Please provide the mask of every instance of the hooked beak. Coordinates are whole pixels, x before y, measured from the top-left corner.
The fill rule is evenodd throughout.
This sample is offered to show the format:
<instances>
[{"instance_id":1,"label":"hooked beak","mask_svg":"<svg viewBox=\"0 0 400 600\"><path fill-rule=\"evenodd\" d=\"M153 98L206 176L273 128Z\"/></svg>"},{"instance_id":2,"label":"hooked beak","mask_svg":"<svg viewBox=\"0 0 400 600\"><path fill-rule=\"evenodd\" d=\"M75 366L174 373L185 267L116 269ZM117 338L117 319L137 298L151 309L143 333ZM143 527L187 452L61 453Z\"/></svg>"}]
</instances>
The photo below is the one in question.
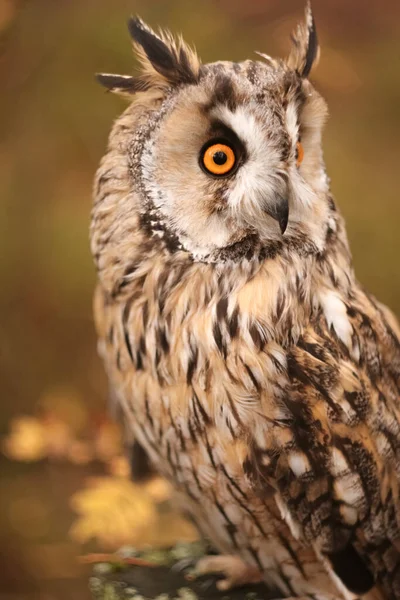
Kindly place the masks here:
<instances>
[{"instance_id":1,"label":"hooked beak","mask_svg":"<svg viewBox=\"0 0 400 600\"><path fill-rule=\"evenodd\" d=\"M287 197L283 196L278 196L275 204L263 207L264 212L265 212L274 219L278 222L282 235L285 233L288 224L289 214L289 202Z\"/></svg>"}]
</instances>

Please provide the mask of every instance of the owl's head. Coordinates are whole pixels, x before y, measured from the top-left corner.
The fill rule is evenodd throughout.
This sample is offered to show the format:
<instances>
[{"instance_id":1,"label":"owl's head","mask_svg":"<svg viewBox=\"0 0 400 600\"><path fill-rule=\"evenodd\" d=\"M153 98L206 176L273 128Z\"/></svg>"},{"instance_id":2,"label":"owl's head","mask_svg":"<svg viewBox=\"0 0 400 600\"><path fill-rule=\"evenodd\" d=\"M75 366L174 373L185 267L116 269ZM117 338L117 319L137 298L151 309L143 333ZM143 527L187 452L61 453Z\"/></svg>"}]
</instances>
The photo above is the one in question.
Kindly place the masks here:
<instances>
[{"instance_id":1,"label":"owl's head","mask_svg":"<svg viewBox=\"0 0 400 600\"><path fill-rule=\"evenodd\" d=\"M127 205L115 207L115 216L132 212L132 193L141 226L156 243L165 243L172 252L176 249L187 251L194 260L217 262L221 260L248 258L256 248L266 254L286 245L309 251L322 251L330 224L331 204L321 147L321 132L327 113L326 104L307 78L318 57L318 46L314 20L308 4L305 19L294 32L292 50L287 60L273 59L261 53L259 60L202 64L196 54L180 39L175 40L168 32L155 33L138 18L129 20L129 29L143 69L137 77L102 74L97 79L109 90L130 97L132 103L114 129L110 143L117 138L121 159L126 162L131 193L120 198ZM115 169L121 168L114 159Z\"/></svg>"}]
</instances>

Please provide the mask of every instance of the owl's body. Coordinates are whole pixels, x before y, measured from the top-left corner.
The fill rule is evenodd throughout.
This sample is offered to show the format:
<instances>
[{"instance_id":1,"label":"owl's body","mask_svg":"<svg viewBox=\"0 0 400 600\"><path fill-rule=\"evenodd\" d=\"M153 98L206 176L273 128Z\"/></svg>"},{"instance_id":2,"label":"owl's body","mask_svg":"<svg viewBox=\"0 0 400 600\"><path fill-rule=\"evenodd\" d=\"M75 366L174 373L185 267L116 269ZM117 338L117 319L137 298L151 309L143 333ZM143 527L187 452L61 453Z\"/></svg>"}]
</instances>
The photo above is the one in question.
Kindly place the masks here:
<instances>
[{"instance_id":1,"label":"owl's body","mask_svg":"<svg viewBox=\"0 0 400 600\"><path fill-rule=\"evenodd\" d=\"M294 53L288 61L202 64L183 44L157 37L138 21L131 22L131 33L141 49L146 71L141 78L101 76L108 87L136 95L133 102L114 126L107 153L98 171L92 229L92 246L99 274L95 311L100 347L113 388L136 439L143 446L157 469L173 483L181 507L222 554L236 554L259 570L281 597L364 598L400 598L400 347L397 324L391 313L361 289L353 274L343 221L329 192L319 141L326 105L306 78L316 55L316 40L310 13L305 27L299 29ZM235 163L227 173L211 172L205 158L211 142L228 156L231 147ZM221 155L214 154L214 171L221 170Z\"/></svg>"}]
</instances>

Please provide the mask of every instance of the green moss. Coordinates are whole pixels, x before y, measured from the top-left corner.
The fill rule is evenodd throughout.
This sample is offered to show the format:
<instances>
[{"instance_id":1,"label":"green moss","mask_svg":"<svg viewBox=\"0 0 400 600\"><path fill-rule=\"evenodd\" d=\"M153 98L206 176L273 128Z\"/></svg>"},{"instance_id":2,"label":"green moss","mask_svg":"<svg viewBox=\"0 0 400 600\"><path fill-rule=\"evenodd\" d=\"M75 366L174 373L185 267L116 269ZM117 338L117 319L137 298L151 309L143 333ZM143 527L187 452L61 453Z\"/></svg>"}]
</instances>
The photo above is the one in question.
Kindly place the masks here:
<instances>
[{"instance_id":1,"label":"green moss","mask_svg":"<svg viewBox=\"0 0 400 600\"><path fill-rule=\"evenodd\" d=\"M198 600L198 596L194 591L189 588L185 587L178 589L178 595L176 600Z\"/></svg>"},{"instance_id":2,"label":"green moss","mask_svg":"<svg viewBox=\"0 0 400 600\"><path fill-rule=\"evenodd\" d=\"M102 562L94 565L93 570L93 572L97 575L104 575L109 573L113 571L113 566L111 563L107 563Z\"/></svg>"},{"instance_id":3,"label":"green moss","mask_svg":"<svg viewBox=\"0 0 400 600\"><path fill-rule=\"evenodd\" d=\"M96 600L101 597L103 590L104 585L102 581L97 577L93 576L89 578L89 590Z\"/></svg>"},{"instance_id":4,"label":"green moss","mask_svg":"<svg viewBox=\"0 0 400 600\"><path fill-rule=\"evenodd\" d=\"M104 585L103 596L103 600L120 600L120 596L117 592L113 583L107 583Z\"/></svg>"}]
</instances>

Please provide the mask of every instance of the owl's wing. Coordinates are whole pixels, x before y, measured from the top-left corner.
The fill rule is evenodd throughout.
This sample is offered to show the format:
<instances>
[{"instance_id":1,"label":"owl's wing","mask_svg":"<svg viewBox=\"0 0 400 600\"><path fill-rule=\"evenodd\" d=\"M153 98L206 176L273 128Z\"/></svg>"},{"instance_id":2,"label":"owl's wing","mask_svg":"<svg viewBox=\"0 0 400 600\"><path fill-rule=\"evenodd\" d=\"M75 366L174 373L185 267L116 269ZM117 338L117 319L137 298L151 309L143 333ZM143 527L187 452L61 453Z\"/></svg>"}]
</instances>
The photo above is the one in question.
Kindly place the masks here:
<instances>
[{"instance_id":1,"label":"owl's wing","mask_svg":"<svg viewBox=\"0 0 400 600\"><path fill-rule=\"evenodd\" d=\"M109 383L109 407L112 418L122 424L123 442L125 453L129 461L132 480L138 482L144 481L155 474L155 470L151 464L145 451L133 435L132 430L127 424L123 416L120 400L110 378ZM98 285L95 292L94 299L94 313L96 330L98 335L98 352L103 361L107 371L107 357L105 346L113 342L114 333L114 313L117 306L108 303L107 296L100 285Z\"/></svg>"},{"instance_id":2,"label":"owl's wing","mask_svg":"<svg viewBox=\"0 0 400 600\"><path fill-rule=\"evenodd\" d=\"M400 347L397 322L390 311L359 290L346 312L352 329L351 341L347 346L321 315L314 321L287 355L289 385L280 398L291 417L291 438L286 435L281 439L277 429L268 459L254 446L248 474L260 486L274 486L277 503L293 534L311 544L325 557L347 588L356 593L366 593L376 582L390 598L400 598Z\"/></svg>"}]
</instances>

